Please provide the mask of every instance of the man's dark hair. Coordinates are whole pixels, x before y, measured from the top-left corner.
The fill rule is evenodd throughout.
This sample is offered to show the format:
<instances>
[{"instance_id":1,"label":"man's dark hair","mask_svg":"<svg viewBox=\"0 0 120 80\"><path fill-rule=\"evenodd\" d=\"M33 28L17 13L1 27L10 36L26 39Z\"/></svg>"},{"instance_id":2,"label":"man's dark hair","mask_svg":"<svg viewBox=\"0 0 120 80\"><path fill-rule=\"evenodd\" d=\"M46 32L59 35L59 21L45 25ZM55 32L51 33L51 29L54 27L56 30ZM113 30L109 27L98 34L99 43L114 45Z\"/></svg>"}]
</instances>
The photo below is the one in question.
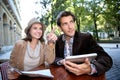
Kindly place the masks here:
<instances>
[{"instance_id":1,"label":"man's dark hair","mask_svg":"<svg viewBox=\"0 0 120 80\"><path fill-rule=\"evenodd\" d=\"M72 17L74 21L74 23L76 19L74 15L69 11L62 11L58 14L57 19L57 25L60 26L61 26L61 22L60 21L62 17L71 16L72 16Z\"/></svg>"}]
</instances>

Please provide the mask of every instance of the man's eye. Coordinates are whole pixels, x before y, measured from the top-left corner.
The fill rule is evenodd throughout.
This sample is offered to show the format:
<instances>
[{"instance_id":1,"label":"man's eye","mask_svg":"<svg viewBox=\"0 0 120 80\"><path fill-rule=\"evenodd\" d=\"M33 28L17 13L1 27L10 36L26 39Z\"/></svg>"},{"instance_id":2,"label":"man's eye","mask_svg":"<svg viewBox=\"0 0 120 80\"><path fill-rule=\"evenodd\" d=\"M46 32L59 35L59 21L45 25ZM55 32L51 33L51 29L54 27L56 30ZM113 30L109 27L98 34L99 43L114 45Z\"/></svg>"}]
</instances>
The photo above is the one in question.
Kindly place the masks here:
<instances>
[{"instance_id":1,"label":"man's eye","mask_svg":"<svg viewBox=\"0 0 120 80\"><path fill-rule=\"evenodd\" d=\"M70 20L70 23L74 23L73 19L71 22Z\"/></svg>"},{"instance_id":2,"label":"man's eye","mask_svg":"<svg viewBox=\"0 0 120 80\"><path fill-rule=\"evenodd\" d=\"M65 23L61 26L67 26L67 23Z\"/></svg>"}]
</instances>

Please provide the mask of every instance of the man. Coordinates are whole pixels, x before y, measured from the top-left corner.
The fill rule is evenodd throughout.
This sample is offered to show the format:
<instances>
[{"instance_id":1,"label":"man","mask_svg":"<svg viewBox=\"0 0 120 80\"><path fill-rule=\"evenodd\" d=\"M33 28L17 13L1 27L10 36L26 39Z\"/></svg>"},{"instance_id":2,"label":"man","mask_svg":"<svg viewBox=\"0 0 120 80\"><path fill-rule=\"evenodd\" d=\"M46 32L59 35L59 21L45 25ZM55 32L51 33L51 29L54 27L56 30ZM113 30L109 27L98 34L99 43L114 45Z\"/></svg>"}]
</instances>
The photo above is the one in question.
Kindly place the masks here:
<instances>
[{"instance_id":1,"label":"man","mask_svg":"<svg viewBox=\"0 0 120 80\"><path fill-rule=\"evenodd\" d=\"M57 24L63 32L65 34L60 35L57 40L56 43L56 47L55 45L56 51L56 55L55 64L60 65L64 65L67 70L75 74L76 75L81 75L86 74L90 75L97 76L104 73L110 69L113 63L111 58L103 49L103 48L98 45L91 35L92 34L86 33L77 32L75 29L75 17L71 12L67 11L63 11L58 15L57 20ZM64 59L66 56L75 55L88 54L91 53L97 53L97 56L95 60L91 62L90 62L88 58L86 58L84 62L82 64L78 64L68 61L64 61Z\"/></svg>"}]
</instances>

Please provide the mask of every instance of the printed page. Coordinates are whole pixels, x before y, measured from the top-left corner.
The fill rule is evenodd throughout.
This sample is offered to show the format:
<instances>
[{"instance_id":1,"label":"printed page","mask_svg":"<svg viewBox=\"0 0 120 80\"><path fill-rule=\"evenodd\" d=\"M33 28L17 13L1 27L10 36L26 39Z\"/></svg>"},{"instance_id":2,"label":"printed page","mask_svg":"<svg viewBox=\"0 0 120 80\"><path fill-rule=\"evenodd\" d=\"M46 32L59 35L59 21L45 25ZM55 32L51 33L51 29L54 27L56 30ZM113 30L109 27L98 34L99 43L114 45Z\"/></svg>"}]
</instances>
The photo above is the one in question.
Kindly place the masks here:
<instances>
[{"instance_id":1,"label":"printed page","mask_svg":"<svg viewBox=\"0 0 120 80\"><path fill-rule=\"evenodd\" d=\"M44 77L48 77L52 78L55 77L51 74L50 69L46 69L42 70L32 71L21 71L23 75L26 75L32 77L39 77L37 76Z\"/></svg>"}]
</instances>

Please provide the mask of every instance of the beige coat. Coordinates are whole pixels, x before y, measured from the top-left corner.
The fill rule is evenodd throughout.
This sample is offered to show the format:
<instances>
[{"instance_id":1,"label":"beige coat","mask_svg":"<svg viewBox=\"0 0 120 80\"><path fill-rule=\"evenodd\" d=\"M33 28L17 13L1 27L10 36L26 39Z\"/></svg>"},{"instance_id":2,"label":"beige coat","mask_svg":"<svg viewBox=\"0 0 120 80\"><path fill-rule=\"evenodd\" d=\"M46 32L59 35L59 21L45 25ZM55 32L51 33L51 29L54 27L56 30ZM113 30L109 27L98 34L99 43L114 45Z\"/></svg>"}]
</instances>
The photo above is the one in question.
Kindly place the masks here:
<instances>
[{"instance_id":1,"label":"beige coat","mask_svg":"<svg viewBox=\"0 0 120 80\"><path fill-rule=\"evenodd\" d=\"M24 58L26 50L27 44L27 42L23 40L18 40L20 41L17 41L12 51L10 58L10 62L11 66L15 67L21 70L25 69L24 68ZM55 48L53 44L52 46L50 45L41 44L40 47L40 58L39 65L43 64L45 61L49 63L49 64L53 63L53 62L55 58Z\"/></svg>"}]
</instances>

